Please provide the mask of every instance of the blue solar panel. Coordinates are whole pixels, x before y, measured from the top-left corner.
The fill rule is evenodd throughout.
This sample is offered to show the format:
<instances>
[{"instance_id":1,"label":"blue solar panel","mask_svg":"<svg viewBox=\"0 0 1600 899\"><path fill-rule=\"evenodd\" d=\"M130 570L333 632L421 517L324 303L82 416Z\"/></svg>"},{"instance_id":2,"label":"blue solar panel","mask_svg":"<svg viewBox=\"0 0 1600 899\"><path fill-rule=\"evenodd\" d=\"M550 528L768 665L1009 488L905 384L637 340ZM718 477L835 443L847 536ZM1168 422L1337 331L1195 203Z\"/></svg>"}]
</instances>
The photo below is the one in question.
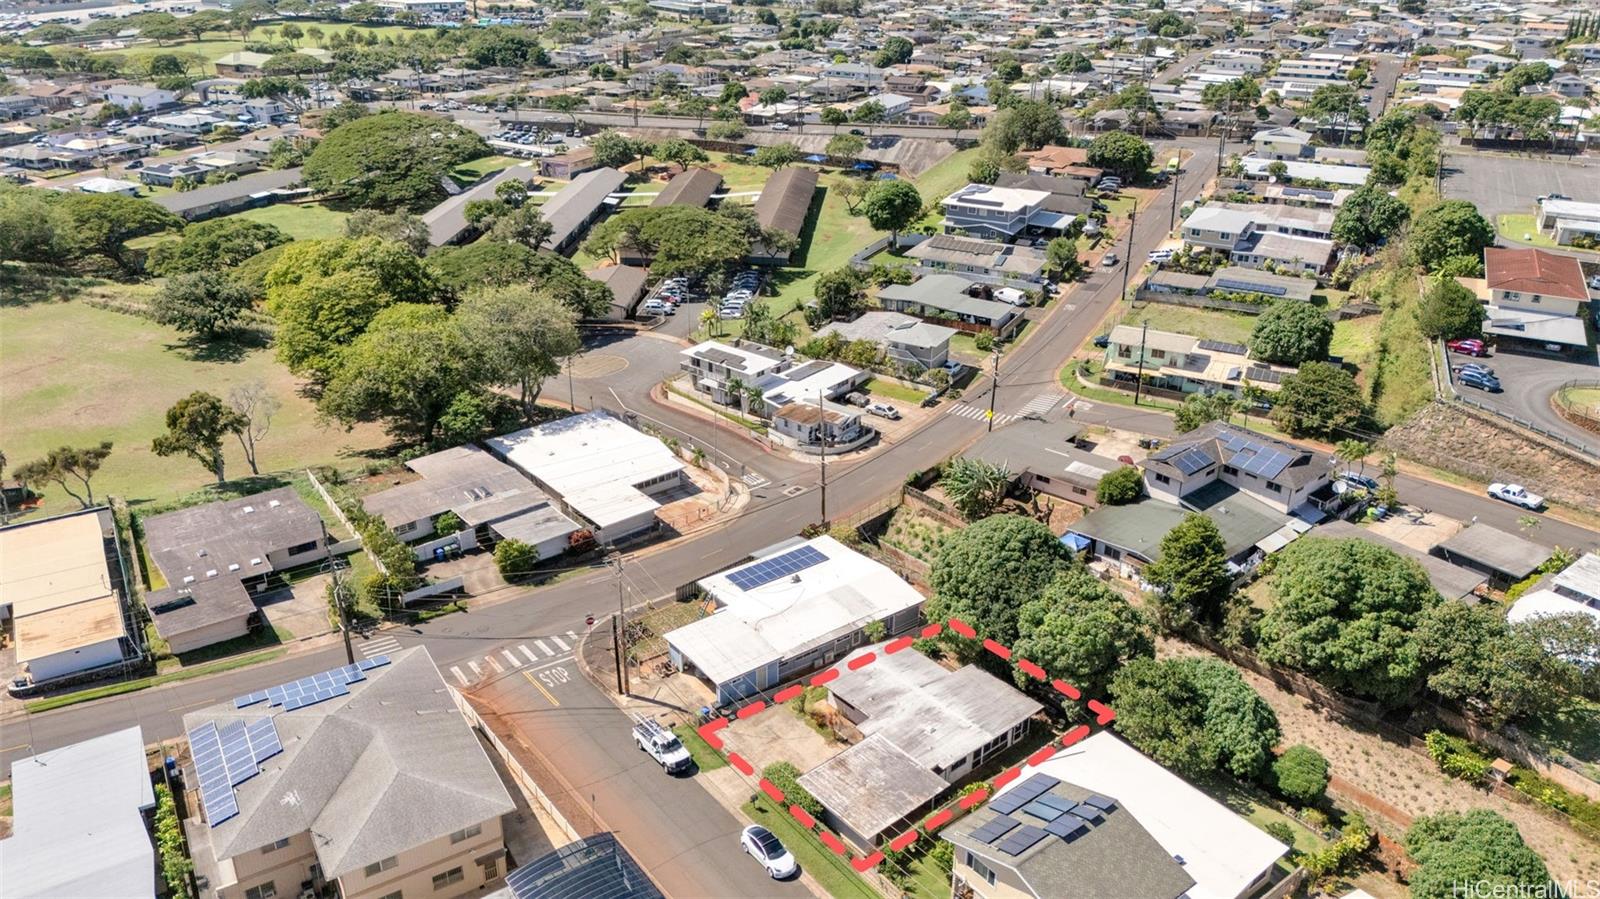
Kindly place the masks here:
<instances>
[{"instance_id":1,"label":"blue solar panel","mask_svg":"<svg viewBox=\"0 0 1600 899\"><path fill-rule=\"evenodd\" d=\"M1021 811L1045 821L1052 821L1064 813L1062 810L1036 800L1022 807Z\"/></svg>"},{"instance_id":2,"label":"blue solar panel","mask_svg":"<svg viewBox=\"0 0 1600 899\"><path fill-rule=\"evenodd\" d=\"M222 749L223 759L230 785L236 785L255 775L258 771L243 722L231 722L221 727L218 731Z\"/></svg>"},{"instance_id":3,"label":"blue solar panel","mask_svg":"<svg viewBox=\"0 0 1600 899\"><path fill-rule=\"evenodd\" d=\"M1084 802L1087 805L1105 812L1113 810L1116 806L1116 802L1109 798L1099 794L1095 794L1088 797Z\"/></svg>"},{"instance_id":4,"label":"blue solar panel","mask_svg":"<svg viewBox=\"0 0 1600 899\"><path fill-rule=\"evenodd\" d=\"M1219 289L1246 292L1253 292L1273 296L1283 296L1287 294L1287 290L1284 286L1245 282L1224 278L1218 280L1215 286Z\"/></svg>"},{"instance_id":5,"label":"blue solar panel","mask_svg":"<svg viewBox=\"0 0 1600 899\"><path fill-rule=\"evenodd\" d=\"M1071 814L1095 824L1100 823L1104 818L1104 811L1087 804L1081 804L1070 813Z\"/></svg>"},{"instance_id":6,"label":"blue solar panel","mask_svg":"<svg viewBox=\"0 0 1600 899\"><path fill-rule=\"evenodd\" d=\"M1031 825L1024 825L996 846L1000 851L1009 855L1019 855L1043 839L1048 835L1045 830Z\"/></svg>"},{"instance_id":7,"label":"blue solar panel","mask_svg":"<svg viewBox=\"0 0 1600 899\"><path fill-rule=\"evenodd\" d=\"M1078 804L1077 803L1065 797L1055 794L1046 793L1040 796L1037 801L1062 811L1069 811Z\"/></svg>"},{"instance_id":8,"label":"blue solar panel","mask_svg":"<svg viewBox=\"0 0 1600 899\"><path fill-rule=\"evenodd\" d=\"M1008 814L1017 810L1030 802L1031 798L1022 798L1013 792L1005 794L991 801L988 806L994 811L1001 814Z\"/></svg>"},{"instance_id":9,"label":"blue solar panel","mask_svg":"<svg viewBox=\"0 0 1600 899\"><path fill-rule=\"evenodd\" d=\"M1068 813L1047 824L1044 830L1048 833L1059 837L1069 842L1074 840L1088 832L1089 826L1084 820Z\"/></svg>"},{"instance_id":10,"label":"blue solar panel","mask_svg":"<svg viewBox=\"0 0 1600 899\"><path fill-rule=\"evenodd\" d=\"M1047 775L1035 774L1012 789L1011 793L1024 797L1024 803L1031 801L1060 783L1058 779Z\"/></svg>"},{"instance_id":11,"label":"blue solar panel","mask_svg":"<svg viewBox=\"0 0 1600 899\"><path fill-rule=\"evenodd\" d=\"M258 766L262 761L282 752L282 746L272 718L263 718L252 722L246 726L246 732L253 756Z\"/></svg>"},{"instance_id":12,"label":"blue solar panel","mask_svg":"<svg viewBox=\"0 0 1600 899\"><path fill-rule=\"evenodd\" d=\"M239 813L232 789L232 783L226 762L222 739L215 724L209 722L189 732L189 740L202 802L208 823L214 827Z\"/></svg>"},{"instance_id":13,"label":"blue solar panel","mask_svg":"<svg viewBox=\"0 0 1600 899\"><path fill-rule=\"evenodd\" d=\"M389 664L391 659L386 655L380 655L374 657L362 660L356 663L357 668L363 671L367 671L375 668L384 666Z\"/></svg>"},{"instance_id":14,"label":"blue solar panel","mask_svg":"<svg viewBox=\"0 0 1600 899\"><path fill-rule=\"evenodd\" d=\"M799 572L828 560L825 555L810 545L802 547L762 560L728 574L728 581L743 591L748 591Z\"/></svg>"},{"instance_id":15,"label":"blue solar panel","mask_svg":"<svg viewBox=\"0 0 1600 899\"><path fill-rule=\"evenodd\" d=\"M1020 825L1020 822L1004 815L999 815L980 827L972 833L973 839L988 844L992 844L1001 837Z\"/></svg>"},{"instance_id":16,"label":"blue solar panel","mask_svg":"<svg viewBox=\"0 0 1600 899\"><path fill-rule=\"evenodd\" d=\"M236 708L242 708L268 700L268 691L262 690L238 697L234 701Z\"/></svg>"}]
</instances>

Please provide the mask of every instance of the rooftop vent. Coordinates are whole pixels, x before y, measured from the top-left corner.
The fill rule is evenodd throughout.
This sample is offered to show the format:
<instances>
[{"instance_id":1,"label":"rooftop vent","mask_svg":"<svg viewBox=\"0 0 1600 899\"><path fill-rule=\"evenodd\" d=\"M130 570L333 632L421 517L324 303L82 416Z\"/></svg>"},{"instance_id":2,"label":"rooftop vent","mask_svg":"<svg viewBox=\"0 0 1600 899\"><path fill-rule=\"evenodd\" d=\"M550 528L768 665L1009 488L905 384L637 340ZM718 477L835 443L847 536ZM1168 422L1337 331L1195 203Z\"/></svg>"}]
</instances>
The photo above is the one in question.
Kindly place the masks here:
<instances>
[{"instance_id":1,"label":"rooftop vent","mask_svg":"<svg viewBox=\"0 0 1600 899\"><path fill-rule=\"evenodd\" d=\"M282 505L281 501L275 500L271 500L269 503L269 508L276 508Z\"/></svg>"},{"instance_id":2,"label":"rooftop vent","mask_svg":"<svg viewBox=\"0 0 1600 899\"><path fill-rule=\"evenodd\" d=\"M255 566L262 564L262 559L258 557L250 559L250 565Z\"/></svg>"},{"instance_id":3,"label":"rooftop vent","mask_svg":"<svg viewBox=\"0 0 1600 899\"><path fill-rule=\"evenodd\" d=\"M255 512L255 506L247 505L242 508L243 512L247 514Z\"/></svg>"},{"instance_id":4,"label":"rooftop vent","mask_svg":"<svg viewBox=\"0 0 1600 899\"><path fill-rule=\"evenodd\" d=\"M214 569L210 569L206 571L205 575L207 578L211 578L215 577L219 574L218 570Z\"/></svg>"}]
</instances>

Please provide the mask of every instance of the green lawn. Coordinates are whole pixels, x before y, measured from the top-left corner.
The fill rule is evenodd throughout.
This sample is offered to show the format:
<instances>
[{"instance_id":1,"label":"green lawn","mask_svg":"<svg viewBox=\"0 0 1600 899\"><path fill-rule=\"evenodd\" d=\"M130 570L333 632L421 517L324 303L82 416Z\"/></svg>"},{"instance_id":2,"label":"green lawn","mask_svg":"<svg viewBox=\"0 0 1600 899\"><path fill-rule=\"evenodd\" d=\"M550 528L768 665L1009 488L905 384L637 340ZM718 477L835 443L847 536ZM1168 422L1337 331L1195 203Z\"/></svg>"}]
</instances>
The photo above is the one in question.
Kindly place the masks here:
<instances>
[{"instance_id":1,"label":"green lawn","mask_svg":"<svg viewBox=\"0 0 1600 899\"><path fill-rule=\"evenodd\" d=\"M725 758L705 741L694 728L687 725L679 725L672 728L690 754L698 768L703 772L728 766Z\"/></svg>"},{"instance_id":2,"label":"green lawn","mask_svg":"<svg viewBox=\"0 0 1600 899\"><path fill-rule=\"evenodd\" d=\"M1266 825L1273 823L1282 823L1290 827L1294 835L1294 849L1302 853L1319 851L1329 845L1324 839L1296 820L1280 812L1269 804L1254 789L1233 781L1195 784L1203 790L1257 827L1264 830ZM1278 866L1286 872L1292 871L1296 865L1286 857L1279 860Z\"/></svg>"},{"instance_id":3,"label":"green lawn","mask_svg":"<svg viewBox=\"0 0 1600 899\"><path fill-rule=\"evenodd\" d=\"M813 832L804 831L786 810L781 810L764 794L758 794L757 798L743 806L743 811L750 819L772 831L795 857L802 870L810 874L834 899L880 899L880 894L859 877L847 861L824 846Z\"/></svg>"},{"instance_id":4,"label":"green lawn","mask_svg":"<svg viewBox=\"0 0 1600 899\"><path fill-rule=\"evenodd\" d=\"M1121 323L1138 327L1143 321L1148 320L1150 329L1181 333L1216 340L1247 345L1257 317L1250 314L1149 302L1140 308L1128 310Z\"/></svg>"},{"instance_id":5,"label":"green lawn","mask_svg":"<svg viewBox=\"0 0 1600 899\"><path fill-rule=\"evenodd\" d=\"M908 867L912 878L904 888L908 894L916 899L948 899L952 891L951 875L938 867L925 853L912 859Z\"/></svg>"},{"instance_id":6,"label":"green lawn","mask_svg":"<svg viewBox=\"0 0 1600 899\"><path fill-rule=\"evenodd\" d=\"M236 217L273 225L297 240L311 240L342 236L344 232L344 224L350 213L334 209L321 202L294 204L277 204L236 213Z\"/></svg>"},{"instance_id":7,"label":"green lawn","mask_svg":"<svg viewBox=\"0 0 1600 899\"><path fill-rule=\"evenodd\" d=\"M1531 214L1503 214L1498 217L1496 224L1500 236L1515 242L1542 247L1554 247L1558 246L1552 238L1538 231L1535 225L1535 217Z\"/></svg>"},{"instance_id":8,"label":"green lawn","mask_svg":"<svg viewBox=\"0 0 1600 899\"><path fill-rule=\"evenodd\" d=\"M34 714L62 707L112 696L120 695L170 683L223 672L276 659L286 654L288 649L279 648L245 656L238 656L211 663L129 681L124 681L80 691L27 702L24 709L29 713Z\"/></svg>"},{"instance_id":9,"label":"green lawn","mask_svg":"<svg viewBox=\"0 0 1600 899\"><path fill-rule=\"evenodd\" d=\"M1338 356L1363 368L1372 363L1377 349L1380 316L1373 315L1357 319L1342 320L1335 323L1333 336L1329 351L1331 355Z\"/></svg>"},{"instance_id":10,"label":"green lawn","mask_svg":"<svg viewBox=\"0 0 1600 899\"><path fill-rule=\"evenodd\" d=\"M866 383L865 389L870 393L890 399L911 403L920 403L927 394L928 390L921 390L903 385L885 378L873 378Z\"/></svg>"},{"instance_id":11,"label":"green lawn","mask_svg":"<svg viewBox=\"0 0 1600 899\"><path fill-rule=\"evenodd\" d=\"M962 331L951 337L950 345L950 354L956 357L961 361L974 366L981 365L992 354L992 350L988 352L979 351L975 344L975 338L972 333Z\"/></svg>"},{"instance_id":12,"label":"green lawn","mask_svg":"<svg viewBox=\"0 0 1600 899\"><path fill-rule=\"evenodd\" d=\"M521 161L513 157L498 155L490 155L473 160L456 167L451 172L451 176L458 182L465 186L476 182L488 174L502 170L517 164Z\"/></svg>"},{"instance_id":13,"label":"green lawn","mask_svg":"<svg viewBox=\"0 0 1600 899\"><path fill-rule=\"evenodd\" d=\"M301 383L274 360L271 349L247 346L194 344L174 330L131 315L100 309L80 302L42 303L0 306L0 439L13 466L61 445L85 446L111 439L115 448L93 483L96 498L115 493L134 505L176 498L212 482L209 472L185 458L158 458L149 449L152 439L164 430L164 411L181 397L201 388L225 397L233 386L260 381L283 404L258 450L261 470L277 471L321 464L350 464L353 454L388 445L379 427L362 426L349 433L318 422L312 402L300 392ZM45 489L45 512L62 512L78 506L57 487ZM239 447L231 440L226 446L227 471L233 477L249 474ZM139 293L115 286L94 288L99 294Z\"/></svg>"},{"instance_id":14,"label":"green lawn","mask_svg":"<svg viewBox=\"0 0 1600 899\"><path fill-rule=\"evenodd\" d=\"M982 152L978 147L955 153L921 173L913 181L923 199L924 204L934 204L957 189L969 183L968 171L972 163Z\"/></svg>"},{"instance_id":15,"label":"green lawn","mask_svg":"<svg viewBox=\"0 0 1600 899\"><path fill-rule=\"evenodd\" d=\"M246 42L237 39L237 33L209 32L202 39L167 43L161 47L152 42L139 44L129 49L93 51L95 55L116 55L132 60L165 53L195 55L202 63L202 71L214 75L213 61L218 57L245 49ZM303 29L316 25L327 35L358 29L364 32L375 32L379 38L395 36L414 30L402 25L371 26L351 23L298 22ZM249 35L251 42L275 41L277 25L257 26ZM297 46L315 48L319 43L301 38Z\"/></svg>"}]
</instances>

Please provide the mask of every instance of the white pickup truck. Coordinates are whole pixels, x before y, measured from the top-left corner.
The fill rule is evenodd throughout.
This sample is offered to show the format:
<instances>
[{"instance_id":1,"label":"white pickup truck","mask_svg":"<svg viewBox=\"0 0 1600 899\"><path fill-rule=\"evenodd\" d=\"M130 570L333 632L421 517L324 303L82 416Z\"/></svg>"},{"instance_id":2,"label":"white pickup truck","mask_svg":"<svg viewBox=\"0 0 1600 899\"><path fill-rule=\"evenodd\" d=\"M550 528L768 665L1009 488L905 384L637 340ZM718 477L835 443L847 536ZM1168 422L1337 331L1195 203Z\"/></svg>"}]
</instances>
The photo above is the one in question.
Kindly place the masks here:
<instances>
[{"instance_id":1,"label":"white pickup truck","mask_svg":"<svg viewBox=\"0 0 1600 899\"><path fill-rule=\"evenodd\" d=\"M634 741L640 750L647 753L660 764L667 773L674 774L687 770L692 764L691 755L674 734L653 719L637 714L634 719L636 723L632 731Z\"/></svg>"},{"instance_id":2,"label":"white pickup truck","mask_svg":"<svg viewBox=\"0 0 1600 899\"><path fill-rule=\"evenodd\" d=\"M1491 483L1487 489L1488 496L1532 510L1536 510L1543 506L1545 501L1544 497L1527 491L1522 485L1514 484Z\"/></svg>"}]
</instances>

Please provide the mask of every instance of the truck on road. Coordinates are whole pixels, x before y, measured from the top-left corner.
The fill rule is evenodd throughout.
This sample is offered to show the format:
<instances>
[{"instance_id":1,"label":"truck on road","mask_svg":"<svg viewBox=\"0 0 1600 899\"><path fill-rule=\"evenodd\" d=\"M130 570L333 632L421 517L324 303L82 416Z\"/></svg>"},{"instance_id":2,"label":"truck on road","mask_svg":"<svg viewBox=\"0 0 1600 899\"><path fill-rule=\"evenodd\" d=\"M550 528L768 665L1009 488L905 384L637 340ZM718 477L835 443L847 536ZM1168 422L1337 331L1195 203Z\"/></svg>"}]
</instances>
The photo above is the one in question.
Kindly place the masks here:
<instances>
[{"instance_id":1,"label":"truck on road","mask_svg":"<svg viewBox=\"0 0 1600 899\"><path fill-rule=\"evenodd\" d=\"M647 753L660 764L667 773L675 774L687 771L693 762L691 756L676 735L653 719L636 713L634 717L635 725L632 730L633 738L639 749Z\"/></svg>"}]
</instances>

